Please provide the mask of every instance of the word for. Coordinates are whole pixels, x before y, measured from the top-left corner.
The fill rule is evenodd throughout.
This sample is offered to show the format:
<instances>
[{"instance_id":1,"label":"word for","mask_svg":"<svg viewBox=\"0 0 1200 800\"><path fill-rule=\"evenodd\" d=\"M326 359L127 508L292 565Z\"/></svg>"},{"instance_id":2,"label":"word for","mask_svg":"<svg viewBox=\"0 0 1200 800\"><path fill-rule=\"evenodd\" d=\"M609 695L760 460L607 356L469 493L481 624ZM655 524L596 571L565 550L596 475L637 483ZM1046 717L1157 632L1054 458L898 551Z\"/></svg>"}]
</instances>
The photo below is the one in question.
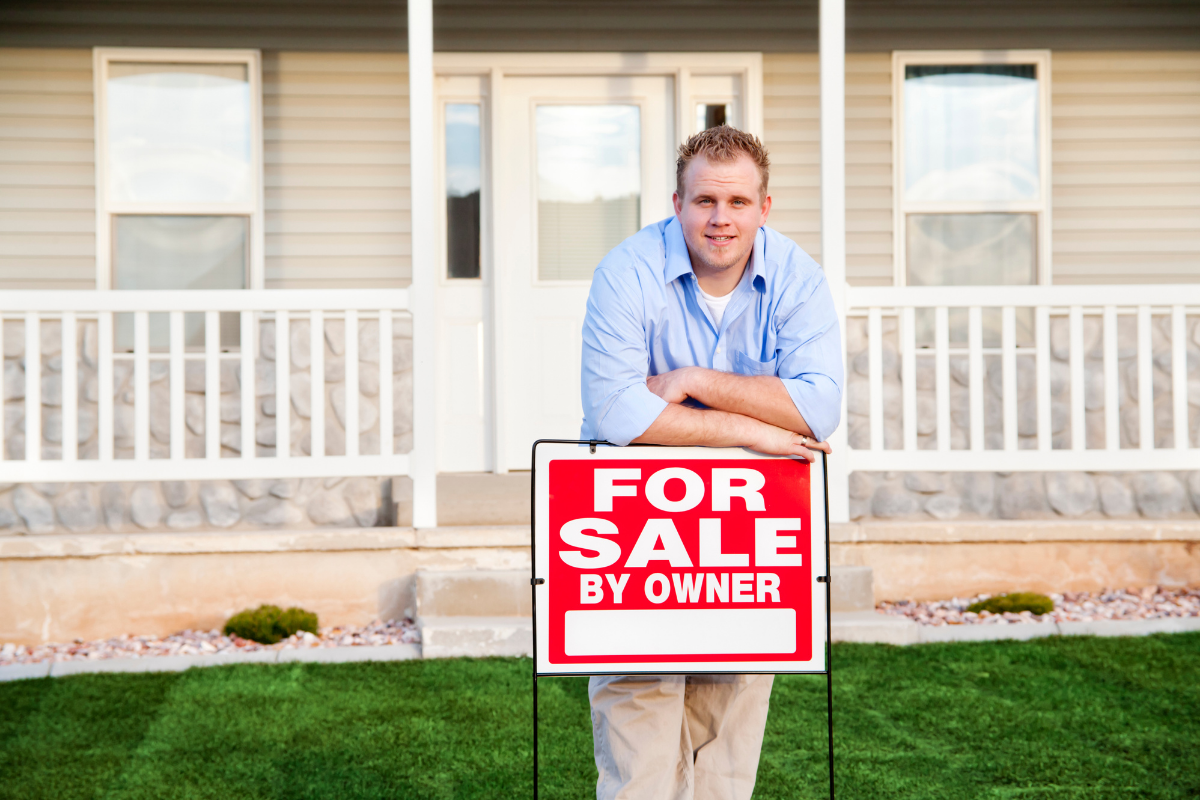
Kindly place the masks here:
<instances>
[{"instance_id":1,"label":"word for","mask_svg":"<svg viewBox=\"0 0 1200 800\"><path fill-rule=\"evenodd\" d=\"M646 577L643 588L646 599L655 604L666 602L673 588L677 603L698 603L703 592L706 603L721 602L780 602L779 591L780 577L772 573L671 573L669 578L661 573L653 573ZM605 601L605 581L612 596L612 603L621 605L630 574L619 574L603 574L581 574L580 593L580 604L599 604Z\"/></svg>"},{"instance_id":2,"label":"word for","mask_svg":"<svg viewBox=\"0 0 1200 800\"><path fill-rule=\"evenodd\" d=\"M623 565L627 568L644 568L654 561L665 561L674 568L709 567L750 567L750 553L723 553L721 539L721 519L699 519L699 564L695 566L672 519L648 519ZM600 518L583 518L566 522L558 532L563 542L580 550L560 550L558 556L569 566L577 569L600 570L611 566L621 559L622 549L618 542L603 537L620 533L614 522ZM802 527L800 518L759 518L755 521L755 541L754 562L757 567L802 567L802 553L779 553L780 549L796 548L797 537L793 535L780 535L779 531L799 531ZM584 555L584 551L595 552L593 556Z\"/></svg>"},{"instance_id":3,"label":"word for","mask_svg":"<svg viewBox=\"0 0 1200 800\"><path fill-rule=\"evenodd\" d=\"M701 504L705 496L705 482L699 474L687 468L669 467L654 472L647 481L645 487L645 497L656 509L673 513L689 511ZM732 498L737 497L744 501L746 511L764 511L766 506L761 491L765 484L765 478L761 472L747 468L713 468L711 477L712 489L711 507L713 511L730 511ZM594 511L599 512L613 512L613 500L617 497L637 497L637 485L617 484L616 481L640 481L642 472L641 468L615 468L594 470ZM665 487L670 480L680 480L684 487L684 496L677 501L666 498ZM733 481L742 481L738 486Z\"/></svg>"}]
</instances>

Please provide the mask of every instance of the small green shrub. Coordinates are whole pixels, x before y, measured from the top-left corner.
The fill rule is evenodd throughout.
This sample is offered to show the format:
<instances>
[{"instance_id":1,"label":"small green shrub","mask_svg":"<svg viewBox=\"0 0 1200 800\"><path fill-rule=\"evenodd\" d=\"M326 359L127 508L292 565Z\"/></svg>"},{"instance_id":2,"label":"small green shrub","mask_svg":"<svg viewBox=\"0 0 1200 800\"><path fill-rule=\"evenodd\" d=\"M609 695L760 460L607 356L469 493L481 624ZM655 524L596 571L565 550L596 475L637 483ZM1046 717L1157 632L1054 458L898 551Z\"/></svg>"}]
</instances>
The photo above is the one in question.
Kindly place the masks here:
<instances>
[{"instance_id":1,"label":"small green shrub","mask_svg":"<svg viewBox=\"0 0 1200 800\"><path fill-rule=\"evenodd\" d=\"M277 606L264 604L253 610L245 610L234 615L224 625L224 635L233 635L263 644L274 644L301 631L306 631L316 634L318 629L318 617L315 613L309 612L297 607L292 607L284 611Z\"/></svg>"},{"instance_id":2,"label":"small green shrub","mask_svg":"<svg viewBox=\"0 0 1200 800\"><path fill-rule=\"evenodd\" d=\"M1028 611L1036 615L1050 614L1054 607L1053 599L1041 594L1029 592L1018 592L1009 594L999 595L970 605L968 611L977 613L987 611L997 615L1008 612L1017 613Z\"/></svg>"}]
</instances>

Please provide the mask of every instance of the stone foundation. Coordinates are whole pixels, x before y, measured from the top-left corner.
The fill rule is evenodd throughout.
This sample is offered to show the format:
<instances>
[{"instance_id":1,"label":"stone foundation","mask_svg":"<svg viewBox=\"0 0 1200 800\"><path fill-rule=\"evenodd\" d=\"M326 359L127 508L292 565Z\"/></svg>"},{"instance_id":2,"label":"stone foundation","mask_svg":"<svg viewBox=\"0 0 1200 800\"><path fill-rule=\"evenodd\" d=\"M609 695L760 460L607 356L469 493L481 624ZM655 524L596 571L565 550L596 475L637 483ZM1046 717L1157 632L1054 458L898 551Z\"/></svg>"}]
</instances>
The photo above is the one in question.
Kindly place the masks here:
<instances>
[{"instance_id":1,"label":"stone foundation","mask_svg":"<svg viewBox=\"0 0 1200 800\"><path fill-rule=\"evenodd\" d=\"M850 518L854 520L879 519L996 520L1107 519L1200 519L1200 472L1070 473L991 473L855 472L850 475Z\"/></svg>"}]
</instances>

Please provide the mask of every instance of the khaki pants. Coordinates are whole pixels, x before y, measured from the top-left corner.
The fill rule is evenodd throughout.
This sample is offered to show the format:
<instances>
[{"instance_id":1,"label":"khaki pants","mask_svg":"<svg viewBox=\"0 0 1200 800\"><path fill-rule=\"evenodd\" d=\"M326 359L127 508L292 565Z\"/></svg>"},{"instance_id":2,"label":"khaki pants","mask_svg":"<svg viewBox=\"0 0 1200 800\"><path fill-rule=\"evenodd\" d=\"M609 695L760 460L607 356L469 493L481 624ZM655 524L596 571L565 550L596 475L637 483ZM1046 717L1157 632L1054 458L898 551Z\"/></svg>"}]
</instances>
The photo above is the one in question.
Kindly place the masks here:
<instances>
[{"instance_id":1,"label":"khaki pants","mask_svg":"<svg viewBox=\"0 0 1200 800\"><path fill-rule=\"evenodd\" d=\"M597 800L750 800L755 782L774 675L719 674L715 675L593 676L589 682L595 758L599 774Z\"/></svg>"}]
</instances>

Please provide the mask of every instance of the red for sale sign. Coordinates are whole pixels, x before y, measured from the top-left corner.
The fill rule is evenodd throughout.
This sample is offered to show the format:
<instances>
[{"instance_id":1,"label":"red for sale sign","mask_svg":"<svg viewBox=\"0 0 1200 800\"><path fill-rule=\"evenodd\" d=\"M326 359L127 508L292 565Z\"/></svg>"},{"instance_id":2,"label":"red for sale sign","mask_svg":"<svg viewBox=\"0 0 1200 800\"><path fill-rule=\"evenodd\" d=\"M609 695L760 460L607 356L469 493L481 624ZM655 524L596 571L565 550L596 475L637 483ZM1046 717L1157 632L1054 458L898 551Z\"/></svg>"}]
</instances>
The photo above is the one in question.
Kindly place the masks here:
<instances>
[{"instance_id":1,"label":"red for sale sign","mask_svg":"<svg viewBox=\"0 0 1200 800\"><path fill-rule=\"evenodd\" d=\"M825 495L820 461L813 467L803 460L765 456L738 448L621 447L540 441L534 451L534 573L543 581L534 588L537 674L588 674L648 672L819 672L825 670L826 589L816 578L826 574Z\"/></svg>"}]
</instances>

